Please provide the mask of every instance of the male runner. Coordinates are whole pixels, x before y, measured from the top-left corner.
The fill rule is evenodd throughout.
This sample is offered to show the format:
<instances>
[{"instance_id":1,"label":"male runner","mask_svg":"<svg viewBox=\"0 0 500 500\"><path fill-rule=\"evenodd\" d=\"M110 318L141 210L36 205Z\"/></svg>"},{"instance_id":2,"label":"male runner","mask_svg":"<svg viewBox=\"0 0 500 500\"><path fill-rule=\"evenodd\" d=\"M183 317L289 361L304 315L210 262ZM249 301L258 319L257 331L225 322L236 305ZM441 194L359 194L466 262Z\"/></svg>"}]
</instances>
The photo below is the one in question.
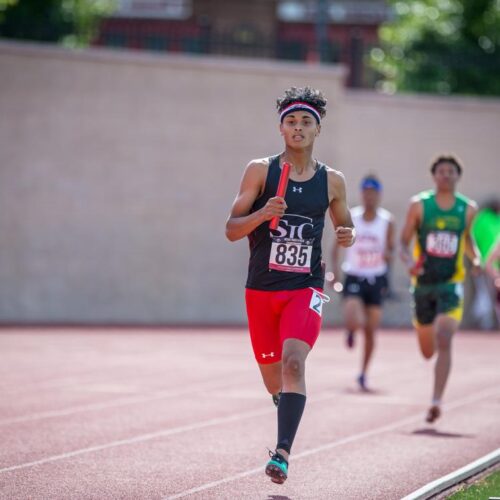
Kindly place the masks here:
<instances>
[{"instance_id":1,"label":"male runner","mask_svg":"<svg viewBox=\"0 0 500 500\"><path fill-rule=\"evenodd\" d=\"M485 324L491 322L490 326L496 326L500 325L500 270L499 266L500 244L500 198L495 197L479 210L472 224L471 232L481 257L482 265L486 273L476 278L476 291L481 284L484 288L480 290L490 298L494 315L496 321L490 321L493 319L483 314L483 318ZM478 293L476 293L476 300L478 300Z\"/></svg>"},{"instance_id":2,"label":"male runner","mask_svg":"<svg viewBox=\"0 0 500 500\"><path fill-rule=\"evenodd\" d=\"M342 266L345 276L343 289L344 297L343 307L344 319L347 330L346 341L349 348L354 347L354 334L360 327L364 331L364 349L362 359L362 368L357 380L361 390L367 391L366 374L374 349L374 336L382 316L382 304L387 287L387 277L388 265L391 261L394 247L394 223L392 214L379 206L382 186L379 180L373 175L368 175L361 182L362 205L352 209L351 213L357 235L355 244L346 250ZM334 276L335 281L340 280L339 263L339 246L334 244L332 255Z\"/></svg>"},{"instance_id":3,"label":"male runner","mask_svg":"<svg viewBox=\"0 0 500 500\"><path fill-rule=\"evenodd\" d=\"M437 347L432 403L425 419L431 424L441 415L441 401L451 366L451 342L461 320L463 308L463 282L465 277L464 254L471 259L474 268L479 269L480 259L470 234L471 222L477 210L475 202L456 192L455 188L463 169L457 157L451 156L438 156L431 165L431 171L435 185L435 190L425 191L412 198L401 237L401 256L412 277L412 285L414 316L414 324L417 331L420 348L424 357L428 359L432 357ZM414 234L416 238L414 249L414 258L410 255L409 246Z\"/></svg>"},{"instance_id":4,"label":"male runner","mask_svg":"<svg viewBox=\"0 0 500 500\"><path fill-rule=\"evenodd\" d=\"M246 291L246 300L249 329L254 353L268 392L276 397L281 392L278 404L278 435L276 449L266 467L266 473L276 483L284 483L288 473L288 458L306 402L305 361L319 334L322 314L324 274L321 258L321 245L325 212L329 209L339 245L349 246L355 241L354 229L346 201L344 176L313 158L314 141L321 131L321 119L325 116L326 99L320 91L308 87L299 88L291 87L277 102L280 121L279 128L286 147L281 154L251 161L246 168L239 191L226 224L226 235L232 242L247 236L250 244L250 257ZM288 188L284 198L275 196L283 162L292 164ZM280 217L279 227L273 231L269 229L269 221L275 216Z\"/></svg>"},{"instance_id":5,"label":"male runner","mask_svg":"<svg viewBox=\"0 0 500 500\"><path fill-rule=\"evenodd\" d=\"M494 287L495 292L494 303L495 312L498 323L500 324L500 233L495 245L489 254L487 260L485 264L485 270L491 281Z\"/></svg>"}]
</instances>

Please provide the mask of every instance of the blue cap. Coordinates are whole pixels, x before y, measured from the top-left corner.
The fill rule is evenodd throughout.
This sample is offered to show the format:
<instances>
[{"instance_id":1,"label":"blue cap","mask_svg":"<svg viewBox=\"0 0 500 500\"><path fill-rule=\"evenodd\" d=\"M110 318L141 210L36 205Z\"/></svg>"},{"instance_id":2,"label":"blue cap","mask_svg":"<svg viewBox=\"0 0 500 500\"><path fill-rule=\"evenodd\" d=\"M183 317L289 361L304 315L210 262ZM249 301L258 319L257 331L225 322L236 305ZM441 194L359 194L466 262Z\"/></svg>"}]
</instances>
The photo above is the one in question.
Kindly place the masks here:
<instances>
[{"instance_id":1,"label":"blue cap","mask_svg":"<svg viewBox=\"0 0 500 500\"><path fill-rule=\"evenodd\" d=\"M362 180L360 187L362 190L367 189L373 189L377 191L381 191L382 190L382 186L380 182L375 178L371 177L367 177Z\"/></svg>"}]
</instances>

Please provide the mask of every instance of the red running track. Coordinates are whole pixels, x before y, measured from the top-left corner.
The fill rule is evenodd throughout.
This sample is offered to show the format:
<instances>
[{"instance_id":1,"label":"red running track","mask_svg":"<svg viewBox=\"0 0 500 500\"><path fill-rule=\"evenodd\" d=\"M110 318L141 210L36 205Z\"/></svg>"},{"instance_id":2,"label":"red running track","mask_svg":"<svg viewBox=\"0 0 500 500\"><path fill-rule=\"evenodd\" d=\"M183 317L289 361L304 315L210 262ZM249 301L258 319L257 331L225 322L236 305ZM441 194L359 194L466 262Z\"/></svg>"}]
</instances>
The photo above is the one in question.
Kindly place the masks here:
<instances>
[{"instance_id":1,"label":"red running track","mask_svg":"<svg viewBox=\"0 0 500 500\"><path fill-rule=\"evenodd\" d=\"M266 500L339 499L396 500L428 483L500 447L500 362L500 334L458 333L454 346L455 358L442 419L433 427L423 421L432 383L432 365L419 356L415 339L411 331L381 332L369 381L376 391L367 395L357 392L354 380L359 362L359 353L345 350L340 332L324 331L308 361L308 404L295 442L288 481L282 486L272 484L263 473L268 448L275 444L276 409L263 388L245 330L192 330L6 329L0 330L0 499L262 499Z\"/></svg>"}]
</instances>

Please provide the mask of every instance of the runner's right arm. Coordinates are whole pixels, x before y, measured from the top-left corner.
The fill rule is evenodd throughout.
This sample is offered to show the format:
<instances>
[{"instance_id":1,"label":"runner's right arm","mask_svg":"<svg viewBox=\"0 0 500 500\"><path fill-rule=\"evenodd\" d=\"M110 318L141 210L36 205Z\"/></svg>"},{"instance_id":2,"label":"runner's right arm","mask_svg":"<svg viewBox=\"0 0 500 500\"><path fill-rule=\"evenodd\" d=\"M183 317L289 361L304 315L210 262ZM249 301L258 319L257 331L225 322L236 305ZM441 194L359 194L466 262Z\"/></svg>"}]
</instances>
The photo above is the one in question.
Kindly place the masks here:
<instances>
[{"instance_id":1,"label":"runner's right arm","mask_svg":"<svg viewBox=\"0 0 500 500\"><path fill-rule=\"evenodd\" d=\"M264 207L252 213L249 213L255 201L262 193L265 185L268 166L267 160L256 160L249 163L245 170L238 194L233 204L231 211L226 223L226 237L231 241L236 241L248 235L257 227L264 222L271 219L276 216L281 217L285 214L286 204L283 198L277 197L270 198Z\"/></svg>"},{"instance_id":2,"label":"runner's right arm","mask_svg":"<svg viewBox=\"0 0 500 500\"><path fill-rule=\"evenodd\" d=\"M411 275L412 274L418 271L415 267L415 263L410 251L409 246L420 224L423 210L420 200L416 198L412 198L407 214L404 226L401 233L400 244L400 258L407 267Z\"/></svg>"}]
</instances>

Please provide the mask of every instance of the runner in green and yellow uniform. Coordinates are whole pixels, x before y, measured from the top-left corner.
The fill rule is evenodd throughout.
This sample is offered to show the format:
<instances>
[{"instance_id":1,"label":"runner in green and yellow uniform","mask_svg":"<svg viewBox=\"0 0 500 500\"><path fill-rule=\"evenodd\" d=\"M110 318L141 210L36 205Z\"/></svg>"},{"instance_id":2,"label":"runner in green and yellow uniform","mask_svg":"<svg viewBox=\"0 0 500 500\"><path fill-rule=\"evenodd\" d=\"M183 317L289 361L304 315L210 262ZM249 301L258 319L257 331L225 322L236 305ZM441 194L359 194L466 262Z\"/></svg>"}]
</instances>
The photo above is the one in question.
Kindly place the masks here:
<instances>
[{"instance_id":1,"label":"runner in green and yellow uniform","mask_svg":"<svg viewBox=\"0 0 500 500\"><path fill-rule=\"evenodd\" d=\"M401 257L407 266L412 277L412 286L414 317L414 325L417 331L420 348L424 357L428 359L432 357L437 348L438 353L435 368L434 388L432 403L426 418L429 423L435 421L441 414L441 400L451 367L451 340L462 318L463 304L463 282L465 278L464 255L470 258L474 268L480 269L480 257L470 234L471 222L477 210L475 202L456 192L455 188L462 172L462 166L455 156L440 156L431 164L431 171L436 189L423 192L412 198L401 237ZM416 239L412 257L408 248L415 235Z\"/></svg>"}]
</instances>

